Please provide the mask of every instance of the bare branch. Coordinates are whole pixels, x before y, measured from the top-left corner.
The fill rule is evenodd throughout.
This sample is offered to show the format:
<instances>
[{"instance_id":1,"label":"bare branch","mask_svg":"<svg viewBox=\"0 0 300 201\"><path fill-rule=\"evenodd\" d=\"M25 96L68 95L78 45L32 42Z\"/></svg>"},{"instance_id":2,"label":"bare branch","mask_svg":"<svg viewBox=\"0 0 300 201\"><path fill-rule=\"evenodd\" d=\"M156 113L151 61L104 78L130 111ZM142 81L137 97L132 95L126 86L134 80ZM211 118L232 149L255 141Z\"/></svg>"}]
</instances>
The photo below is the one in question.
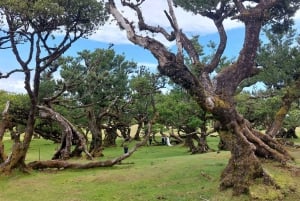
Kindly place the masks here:
<instances>
[{"instance_id":1,"label":"bare branch","mask_svg":"<svg viewBox=\"0 0 300 201\"><path fill-rule=\"evenodd\" d=\"M227 41L227 37L226 32L222 23L219 23L215 21L216 26L219 34L220 40L217 50L214 55L210 63L206 66L205 65L205 70L207 73L211 73L218 67L219 63L220 60L223 54L226 47Z\"/></svg>"},{"instance_id":2,"label":"bare branch","mask_svg":"<svg viewBox=\"0 0 300 201\"><path fill-rule=\"evenodd\" d=\"M140 9L137 5L123 1L122 0L122 4L129 7L135 11L138 17L139 23L138 21L139 30L144 31L149 31L152 33L159 33L163 35L168 41L172 41L175 40L175 35L172 31L170 34L163 28L159 26L151 26L145 23L142 13Z\"/></svg>"},{"instance_id":3,"label":"bare branch","mask_svg":"<svg viewBox=\"0 0 300 201\"><path fill-rule=\"evenodd\" d=\"M9 42L10 41L9 36L2 36L4 37L0 37L0 49L5 49L12 48L10 46L4 47L2 46L5 44Z\"/></svg>"},{"instance_id":4,"label":"bare branch","mask_svg":"<svg viewBox=\"0 0 300 201\"><path fill-rule=\"evenodd\" d=\"M183 60L183 47L181 39L181 30L179 28L176 16L175 15L173 7L173 3L172 0L168 0L167 3L168 1L169 12L171 16L172 20L172 21L171 25L172 24L175 31L177 47L178 49L177 56L182 62Z\"/></svg>"},{"instance_id":5,"label":"bare branch","mask_svg":"<svg viewBox=\"0 0 300 201\"><path fill-rule=\"evenodd\" d=\"M11 74L12 76L13 73L20 72L25 72L21 69L15 69L11 71L5 74L5 75L0 72L0 79L5 78L9 78Z\"/></svg>"},{"instance_id":6,"label":"bare branch","mask_svg":"<svg viewBox=\"0 0 300 201\"><path fill-rule=\"evenodd\" d=\"M202 15L207 17L213 20L219 34L220 40L217 50L214 55L210 63L206 66L205 65L205 70L208 74L209 73L213 72L218 66L220 59L222 56L226 47L227 41L227 35L223 25L224 18L225 19L230 16L235 12L235 8L230 6L225 2L222 1L219 9L218 9L214 12L210 12L206 11L201 13Z\"/></svg>"},{"instance_id":7,"label":"bare branch","mask_svg":"<svg viewBox=\"0 0 300 201\"><path fill-rule=\"evenodd\" d=\"M180 35L182 43L183 46L186 51L192 60L193 64L198 64L200 63L199 59L199 55L196 50L193 44L182 31L180 31ZM203 65L198 65L201 66Z\"/></svg>"}]
</instances>

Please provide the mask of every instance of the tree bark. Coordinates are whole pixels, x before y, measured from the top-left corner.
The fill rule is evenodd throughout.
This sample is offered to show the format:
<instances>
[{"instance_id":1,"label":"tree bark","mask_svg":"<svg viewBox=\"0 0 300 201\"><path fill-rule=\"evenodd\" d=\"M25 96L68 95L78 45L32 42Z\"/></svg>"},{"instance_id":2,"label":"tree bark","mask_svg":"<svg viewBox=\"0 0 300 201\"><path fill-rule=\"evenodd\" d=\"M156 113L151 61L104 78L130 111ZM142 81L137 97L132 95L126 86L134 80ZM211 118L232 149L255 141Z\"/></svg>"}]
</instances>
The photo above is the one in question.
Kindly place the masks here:
<instances>
[{"instance_id":1,"label":"tree bark","mask_svg":"<svg viewBox=\"0 0 300 201\"><path fill-rule=\"evenodd\" d=\"M282 101L281 106L277 113L275 115L274 120L271 126L267 129L266 133L269 135L274 138L278 133L282 127L283 122L290 109L292 104L294 101L299 99L300 95L300 82L299 77L291 87L290 87L282 98Z\"/></svg>"},{"instance_id":2,"label":"tree bark","mask_svg":"<svg viewBox=\"0 0 300 201\"><path fill-rule=\"evenodd\" d=\"M140 133L142 129L143 125L143 121L138 121L138 126L136 132L134 136L134 140L139 141L141 140Z\"/></svg>"},{"instance_id":3,"label":"tree bark","mask_svg":"<svg viewBox=\"0 0 300 201\"><path fill-rule=\"evenodd\" d=\"M9 107L10 103L9 100L6 104L6 106L3 111L2 114L2 120L0 122L0 164L4 162L5 161L7 157L4 150L3 138L5 133L6 129L12 127L10 126L11 122L8 112Z\"/></svg>"},{"instance_id":4,"label":"tree bark","mask_svg":"<svg viewBox=\"0 0 300 201\"><path fill-rule=\"evenodd\" d=\"M200 133L200 136L198 135L199 133L195 130L197 129L191 128L186 127L181 129L186 133L185 138L185 145L189 147L189 152L191 152L191 154L207 153L210 149L208 145L206 140L206 136L204 133ZM197 145L194 144L194 141L198 142L197 143Z\"/></svg>"},{"instance_id":5,"label":"tree bark","mask_svg":"<svg viewBox=\"0 0 300 201\"><path fill-rule=\"evenodd\" d=\"M40 111L40 116L45 118L46 117L56 121L61 125L63 132L62 140L60 148L57 150L53 157L53 159L68 159L73 156L80 156L82 152L86 152L85 153L89 159L93 159L90 153L88 152L84 135L79 132L72 124L71 122L70 122L61 115L53 110L54 109L48 108L49 107L39 105L38 107ZM72 153L71 151L72 143L76 138L76 145L75 149Z\"/></svg>"},{"instance_id":6,"label":"tree bark","mask_svg":"<svg viewBox=\"0 0 300 201\"><path fill-rule=\"evenodd\" d=\"M95 157L99 157L103 156L102 150L103 152L102 141L102 135L101 130L97 124L97 120L95 116L94 112L92 109L88 109L88 116L89 122L88 120L89 128L90 132L91 130L92 135L92 139L90 144L90 148L89 150L92 156Z\"/></svg>"},{"instance_id":7,"label":"tree bark","mask_svg":"<svg viewBox=\"0 0 300 201\"><path fill-rule=\"evenodd\" d=\"M118 130L114 127L107 126L105 129L105 135L104 142L103 146L105 147L116 146L116 140L118 136L117 131Z\"/></svg>"}]
</instances>

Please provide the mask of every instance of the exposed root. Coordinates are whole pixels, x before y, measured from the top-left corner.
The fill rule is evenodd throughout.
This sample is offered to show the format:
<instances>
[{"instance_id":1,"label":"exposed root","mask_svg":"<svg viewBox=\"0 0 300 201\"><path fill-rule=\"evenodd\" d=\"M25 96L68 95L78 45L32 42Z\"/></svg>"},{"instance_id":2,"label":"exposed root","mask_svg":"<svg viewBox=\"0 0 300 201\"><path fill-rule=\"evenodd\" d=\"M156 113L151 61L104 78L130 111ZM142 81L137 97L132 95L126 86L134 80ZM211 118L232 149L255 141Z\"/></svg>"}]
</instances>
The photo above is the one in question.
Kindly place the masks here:
<instances>
[{"instance_id":1,"label":"exposed root","mask_svg":"<svg viewBox=\"0 0 300 201\"><path fill-rule=\"evenodd\" d=\"M257 149L257 153L261 153L268 152L268 154L264 153L266 154L262 155L264 158L272 158L284 164L289 160L293 160L293 158L286 149L283 145L276 140L269 136L265 134L263 134L257 131L254 131L250 132L245 132L250 134L252 135L247 136L251 142L256 143L258 143Z\"/></svg>"},{"instance_id":2,"label":"exposed root","mask_svg":"<svg viewBox=\"0 0 300 201\"><path fill-rule=\"evenodd\" d=\"M239 124L235 122L231 122L227 128L230 130L224 130L220 132L220 136L225 142L229 148L231 152L231 157L227 166L223 172L221 176L221 182L220 189L223 190L229 188L233 188L233 195L248 194L249 192L249 186L253 183L255 179L262 178L266 184L272 185L276 187L279 187L272 179L263 169L262 164L258 157L268 158L278 160L281 164L285 164L288 160L292 159L289 153L277 142L271 138L252 130L245 124Z\"/></svg>"}]
</instances>

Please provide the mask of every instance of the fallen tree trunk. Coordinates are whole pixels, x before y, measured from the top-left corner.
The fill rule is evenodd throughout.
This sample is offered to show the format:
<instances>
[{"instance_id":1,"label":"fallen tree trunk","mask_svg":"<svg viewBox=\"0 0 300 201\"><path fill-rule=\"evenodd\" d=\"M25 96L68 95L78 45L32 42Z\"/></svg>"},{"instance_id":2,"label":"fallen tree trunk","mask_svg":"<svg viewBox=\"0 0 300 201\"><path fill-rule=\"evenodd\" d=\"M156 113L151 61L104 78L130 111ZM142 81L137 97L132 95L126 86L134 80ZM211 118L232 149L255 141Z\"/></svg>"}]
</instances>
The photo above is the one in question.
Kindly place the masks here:
<instances>
[{"instance_id":1,"label":"fallen tree trunk","mask_svg":"<svg viewBox=\"0 0 300 201\"><path fill-rule=\"evenodd\" d=\"M39 161L35 161L28 163L28 167L36 170L41 169L55 168L60 169L86 169L102 167L110 167L120 163L120 162L129 157L140 147L145 145L147 142L152 131L152 126L158 115L156 112L153 118L148 124L148 129L149 131L143 140L135 145L135 146L126 153L114 159L110 160L102 161L98 161L86 163L71 163L67 161L57 160Z\"/></svg>"},{"instance_id":2,"label":"fallen tree trunk","mask_svg":"<svg viewBox=\"0 0 300 201\"><path fill-rule=\"evenodd\" d=\"M138 143L130 150L126 153L114 159L110 160L102 161L98 161L86 163L71 163L67 161L59 160L38 161L35 161L28 163L28 167L29 167L36 170L43 169L53 168L62 169L86 169L102 167L110 167L120 163L123 160L129 157L140 147L146 144L147 140L148 140L149 136L146 136L143 140L142 142Z\"/></svg>"},{"instance_id":3,"label":"fallen tree trunk","mask_svg":"<svg viewBox=\"0 0 300 201\"><path fill-rule=\"evenodd\" d=\"M131 150L131 151L123 155L111 160L102 161L98 161L86 163L71 163L66 161L60 160L37 161L32 162L28 164L28 168L29 167L36 170L41 169L55 168L60 169L87 169L101 167L110 167L116 164L118 164L123 160L129 157L135 150Z\"/></svg>"}]
</instances>

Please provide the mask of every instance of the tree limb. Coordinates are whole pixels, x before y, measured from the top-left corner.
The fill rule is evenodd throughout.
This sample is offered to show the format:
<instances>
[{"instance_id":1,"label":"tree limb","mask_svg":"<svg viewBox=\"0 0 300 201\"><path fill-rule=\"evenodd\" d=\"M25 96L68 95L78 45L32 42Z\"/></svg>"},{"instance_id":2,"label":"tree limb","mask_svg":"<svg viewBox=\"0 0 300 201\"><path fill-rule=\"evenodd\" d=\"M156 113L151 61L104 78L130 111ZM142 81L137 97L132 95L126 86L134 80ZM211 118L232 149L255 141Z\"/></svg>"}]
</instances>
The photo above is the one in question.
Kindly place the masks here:
<instances>
[{"instance_id":1,"label":"tree limb","mask_svg":"<svg viewBox=\"0 0 300 201\"><path fill-rule=\"evenodd\" d=\"M10 76L11 75L17 72L25 72L21 69L15 69L9 72L4 75L4 74L0 72L0 79L5 78L9 78Z\"/></svg>"},{"instance_id":2,"label":"tree limb","mask_svg":"<svg viewBox=\"0 0 300 201\"><path fill-rule=\"evenodd\" d=\"M167 0L169 9L169 12L171 16L173 28L175 32L176 38L176 42L178 50L177 54L177 58L182 61L183 61L184 57L183 59L183 47L181 39L181 30L179 28L176 16L175 15L173 7L173 3L172 0Z\"/></svg>"}]
</instances>

